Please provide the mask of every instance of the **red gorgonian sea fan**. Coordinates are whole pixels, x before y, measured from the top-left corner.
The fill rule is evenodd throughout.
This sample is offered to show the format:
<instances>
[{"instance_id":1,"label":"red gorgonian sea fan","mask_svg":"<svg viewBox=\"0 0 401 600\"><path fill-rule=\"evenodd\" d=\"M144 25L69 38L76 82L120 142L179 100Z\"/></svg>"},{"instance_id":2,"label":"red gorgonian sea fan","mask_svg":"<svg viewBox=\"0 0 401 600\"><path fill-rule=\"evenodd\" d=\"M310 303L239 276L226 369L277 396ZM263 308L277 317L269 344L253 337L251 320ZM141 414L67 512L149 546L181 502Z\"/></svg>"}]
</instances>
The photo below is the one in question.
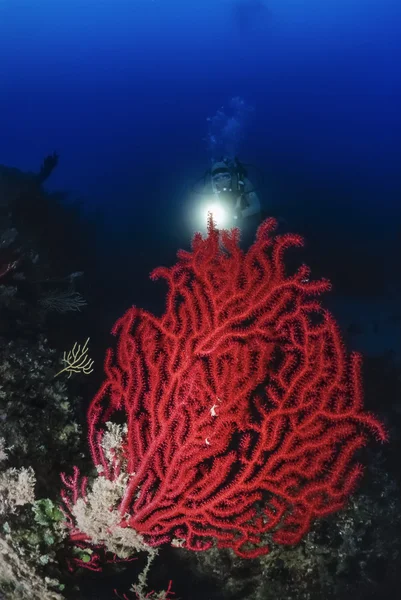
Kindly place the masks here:
<instances>
[{"instance_id":1,"label":"red gorgonian sea fan","mask_svg":"<svg viewBox=\"0 0 401 600\"><path fill-rule=\"evenodd\" d=\"M369 434L384 442L387 436L383 425L363 408L360 354L347 356L336 322L314 297L331 288L327 281L310 281L306 265L290 276L285 272L284 253L289 247L303 245L300 236L289 234L274 236L276 222L269 218L259 227L254 244L245 254L239 247L239 230L219 232L210 219L207 238L195 234L191 252L178 251L178 262L171 268L157 268L150 277L166 279L169 287L165 312L160 318L132 306L116 324L112 333L118 337L117 350L108 349L105 362L106 379L91 403L88 414L89 440L94 465L100 466L101 476L111 480L121 474L121 462L110 462L103 445L106 421L126 422L127 430L123 449L123 468L129 476L118 509L121 516L120 526L132 528L150 545L172 542L193 550L206 550L213 545L232 548L241 557L253 557L269 552L268 539L281 544L297 544L309 529L313 520L343 508L361 476L362 466L354 460L356 452L366 444Z\"/></svg>"}]
</instances>

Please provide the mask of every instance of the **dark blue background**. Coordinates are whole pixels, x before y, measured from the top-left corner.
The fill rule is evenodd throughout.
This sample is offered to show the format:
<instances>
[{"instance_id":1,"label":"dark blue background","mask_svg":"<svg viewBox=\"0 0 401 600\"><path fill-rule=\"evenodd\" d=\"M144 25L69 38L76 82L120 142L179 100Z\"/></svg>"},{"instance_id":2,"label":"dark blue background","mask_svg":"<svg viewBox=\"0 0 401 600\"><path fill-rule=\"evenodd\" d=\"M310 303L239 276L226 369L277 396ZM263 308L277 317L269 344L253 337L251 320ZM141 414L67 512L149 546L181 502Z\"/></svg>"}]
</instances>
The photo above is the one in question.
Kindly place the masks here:
<instances>
[{"instance_id":1,"label":"dark blue background","mask_svg":"<svg viewBox=\"0 0 401 600\"><path fill-rule=\"evenodd\" d=\"M242 160L255 164L264 174L260 192L265 211L281 219L287 229L306 235L311 263L334 282L339 315L350 311L349 320L360 318L368 328L373 321L382 320L382 336L373 340L374 349L394 343L396 326L387 324L398 305L401 184L401 3L397 0L279 0L57 0L0 0L0 163L35 171L46 154L57 149L61 163L47 184L50 189L70 189L72 196L83 198L89 212L100 207L107 219L98 260L104 261L105 275L116 289L117 313L131 303L151 302L147 272L160 263L170 264L178 247L188 247L192 234L187 215L192 211L191 186L209 165L206 119L237 95L254 109L245 123L239 149Z\"/></svg>"}]
</instances>

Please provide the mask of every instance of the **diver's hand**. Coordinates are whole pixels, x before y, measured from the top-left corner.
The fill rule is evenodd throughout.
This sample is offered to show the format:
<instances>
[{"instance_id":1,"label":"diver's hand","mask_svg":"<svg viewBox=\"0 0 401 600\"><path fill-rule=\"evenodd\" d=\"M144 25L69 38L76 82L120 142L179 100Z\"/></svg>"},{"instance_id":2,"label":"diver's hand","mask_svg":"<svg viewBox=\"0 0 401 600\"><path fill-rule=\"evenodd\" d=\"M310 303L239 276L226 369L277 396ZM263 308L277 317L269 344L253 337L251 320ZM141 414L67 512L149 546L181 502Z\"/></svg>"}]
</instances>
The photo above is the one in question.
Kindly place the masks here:
<instances>
[{"instance_id":1,"label":"diver's hand","mask_svg":"<svg viewBox=\"0 0 401 600\"><path fill-rule=\"evenodd\" d=\"M238 197L235 204L233 216L234 220L238 221L243 218L242 217L241 202L241 197Z\"/></svg>"},{"instance_id":2,"label":"diver's hand","mask_svg":"<svg viewBox=\"0 0 401 600\"><path fill-rule=\"evenodd\" d=\"M233 216L234 220L238 221L242 219L242 210L241 212L240 208L235 208Z\"/></svg>"}]
</instances>

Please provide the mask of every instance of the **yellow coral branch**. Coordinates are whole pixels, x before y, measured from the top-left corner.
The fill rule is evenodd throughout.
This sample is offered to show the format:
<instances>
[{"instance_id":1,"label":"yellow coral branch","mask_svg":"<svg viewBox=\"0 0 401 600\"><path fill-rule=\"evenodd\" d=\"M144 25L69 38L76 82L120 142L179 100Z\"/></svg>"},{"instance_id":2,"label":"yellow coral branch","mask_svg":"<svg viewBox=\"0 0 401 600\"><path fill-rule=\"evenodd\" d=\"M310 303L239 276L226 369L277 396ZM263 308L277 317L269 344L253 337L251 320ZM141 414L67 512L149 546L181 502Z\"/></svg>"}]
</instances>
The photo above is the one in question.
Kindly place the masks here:
<instances>
[{"instance_id":1,"label":"yellow coral branch","mask_svg":"<svg viewBox=\"0 0 401 600\"><path fill-rule=\"evenodd\" d=\"M88 357L88 343L90 338L88 338L82 348L76 341L73 347L68 353L64 352L62 362L67 365L55 375L54 378L66 371L69 372L69 378L74 373L81 372L86 375L90 374L93 370L92 365L93 367L94 361Z\"/></svg>"}]
</instances>

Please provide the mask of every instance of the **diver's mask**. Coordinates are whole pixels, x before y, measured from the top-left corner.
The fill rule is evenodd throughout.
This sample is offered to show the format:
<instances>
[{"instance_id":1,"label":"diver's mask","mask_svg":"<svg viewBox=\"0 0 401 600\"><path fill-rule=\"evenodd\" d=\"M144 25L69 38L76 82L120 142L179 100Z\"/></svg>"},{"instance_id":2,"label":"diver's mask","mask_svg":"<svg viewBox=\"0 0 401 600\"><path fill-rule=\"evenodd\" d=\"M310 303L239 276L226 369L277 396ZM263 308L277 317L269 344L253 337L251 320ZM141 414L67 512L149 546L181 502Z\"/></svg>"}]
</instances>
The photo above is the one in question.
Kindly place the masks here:
<instances>
[{"instance_id":1,"label":"diver's mask","mask_svg":"<svg viewBox=\"0 0 401 600\"><path fill-rule=\"evenodd\" d=\"M216 169L212 171L212 183L213 191L218 194L229 195L232 191L232 176L230 170L225 166Z\"/></svg>"}]
</instances>

